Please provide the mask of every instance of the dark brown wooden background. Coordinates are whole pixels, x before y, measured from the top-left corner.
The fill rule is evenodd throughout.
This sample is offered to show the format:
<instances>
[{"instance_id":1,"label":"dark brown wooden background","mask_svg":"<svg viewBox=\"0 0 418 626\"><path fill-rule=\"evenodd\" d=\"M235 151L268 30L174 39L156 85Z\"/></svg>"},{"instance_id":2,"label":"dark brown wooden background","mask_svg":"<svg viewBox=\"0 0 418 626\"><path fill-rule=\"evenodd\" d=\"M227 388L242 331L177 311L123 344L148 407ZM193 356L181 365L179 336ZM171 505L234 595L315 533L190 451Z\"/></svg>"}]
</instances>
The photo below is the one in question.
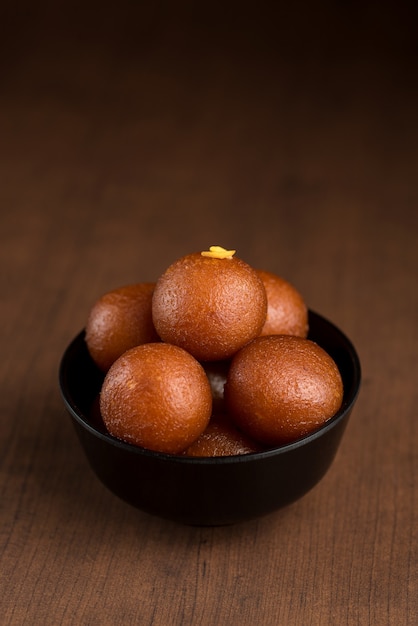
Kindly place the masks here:
<instances>
[{"instance_id":1,"label":"dark brown wooden background","mask_svg":"<svg viewBox=\"0 0 418 626\"><path fill-rule=\"evenodd\" d=\"M418 619L417 541L417 373L418 43L416 3L341 3L256 5L161 3L4 3L0 14L0 216L1 320L0 398L1 624L110 624L229 626L413 625ZM310 307L337 323L356 344L363 366L363 388L337 457L325 479L299 502L265 518L226 528L188 528L148 516L117 500L98 481L88 467L59 396L57 370L64 347L83 326L90 306L101 293L129 282L154 280L176 257L215 244L232 247L251 264L279 273L297 285Z\"/></svg>"}]
</instances>

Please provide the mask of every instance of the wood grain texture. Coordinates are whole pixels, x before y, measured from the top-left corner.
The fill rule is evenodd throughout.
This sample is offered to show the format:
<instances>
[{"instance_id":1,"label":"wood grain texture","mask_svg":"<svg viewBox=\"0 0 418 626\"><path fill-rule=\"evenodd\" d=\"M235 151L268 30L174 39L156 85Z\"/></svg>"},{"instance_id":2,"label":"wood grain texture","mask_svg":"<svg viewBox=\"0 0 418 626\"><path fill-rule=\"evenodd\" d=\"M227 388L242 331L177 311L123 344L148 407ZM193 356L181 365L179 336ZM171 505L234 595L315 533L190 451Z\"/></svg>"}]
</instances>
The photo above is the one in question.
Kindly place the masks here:
<instances>
[{"instance_id":1,"label":"wood grain texture","mask_svg":"<svg viewBox=\"0 0 418 626\"><path fill-rule=\"evenodd\" d=\"M225 626L261 624L268 626L412 625L418 622L418 455L416 361L418 343L417 240L418 165L416 7L406 4L396 10L340 7L325 2L321 10L282 9L273 16L259 9L247 13L231 5L196 9L185 4L149 7L123 2L111 11L96 3L39 3L3 8L0 98L0 259L1 275L0 444L0 562L2 624L110 624ZM216 244L235 249L251 264L279 273L299 287L310 307L337 323L355 343L362 361L364 385L334 465L320 484L300 501L268 517L225 528L188 528L148 516L120 502L99 483L88 467L59 397L57 371L60 357L69 340L84 326L89 308L104 291L130 282L154 280L176 257Z\"/></svg>"}]
</instances>

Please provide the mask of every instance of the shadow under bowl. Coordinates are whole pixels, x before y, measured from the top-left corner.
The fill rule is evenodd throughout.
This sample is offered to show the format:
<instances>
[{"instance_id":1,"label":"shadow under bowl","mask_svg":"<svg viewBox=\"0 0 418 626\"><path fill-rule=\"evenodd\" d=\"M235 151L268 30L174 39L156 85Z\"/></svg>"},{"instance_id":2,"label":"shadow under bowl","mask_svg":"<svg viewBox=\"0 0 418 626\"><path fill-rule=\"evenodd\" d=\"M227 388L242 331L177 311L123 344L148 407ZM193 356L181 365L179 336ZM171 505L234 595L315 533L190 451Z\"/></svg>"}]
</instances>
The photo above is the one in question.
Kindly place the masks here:
<instances>
[{"instance_id":1,"label":"shadow under bowl","mask_svg":"<svg viewBox=\"0 0 418 626\"><path fill-rule=\"evenodd\" d=\"M358 394L361 380L361 369L358 355L350 340L334 325L318 314L309 311L309 338L316 342L330 354L337 364L343 379L344 393L342 405L337 414L316 431L294 442L261 452L238 456L203 458L171 455L150 451L118 440L107 433L99 415L97 404L103 376L91 359L86 347L84 329L75 337L65 351L60 364L59 379L61 393L90 466L105 486L123 500L145 512L190 525L212 526L232 524L268 514L299 499L317 484L326 473L333 461Z\"/></svg>"}]
</instances>

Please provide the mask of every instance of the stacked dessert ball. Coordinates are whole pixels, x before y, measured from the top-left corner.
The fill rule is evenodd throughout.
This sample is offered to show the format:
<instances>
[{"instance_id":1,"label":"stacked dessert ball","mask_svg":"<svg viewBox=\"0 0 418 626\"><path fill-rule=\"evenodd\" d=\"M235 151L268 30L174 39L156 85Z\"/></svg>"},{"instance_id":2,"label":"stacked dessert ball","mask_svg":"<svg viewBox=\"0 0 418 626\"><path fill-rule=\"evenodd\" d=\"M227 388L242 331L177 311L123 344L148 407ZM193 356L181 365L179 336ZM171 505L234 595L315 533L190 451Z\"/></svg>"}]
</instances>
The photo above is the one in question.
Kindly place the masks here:
<instances>
[{"instance_id":1,"label":"stacked dessert ball","mask_svg":"<svg viewBox=\"0 0 418 626\"><path fill-rule=\"evenodd\" d=\"M92 359L105 375L99 399L100 412L105 426L110 434L126 442L158 452L191 456L221 456L251 453L293 441L315 430L334 415L341 406L343 394L342 380L335 362L320 346L308 339L308 311L302 296L288 281L270 272L255 269L235 255L235 251L213 246L207 251L189 254L173 262L155 283L141 283L120 288L101 297L91 309L86 326L86 344Z\"/></svg>"}]
</instances>

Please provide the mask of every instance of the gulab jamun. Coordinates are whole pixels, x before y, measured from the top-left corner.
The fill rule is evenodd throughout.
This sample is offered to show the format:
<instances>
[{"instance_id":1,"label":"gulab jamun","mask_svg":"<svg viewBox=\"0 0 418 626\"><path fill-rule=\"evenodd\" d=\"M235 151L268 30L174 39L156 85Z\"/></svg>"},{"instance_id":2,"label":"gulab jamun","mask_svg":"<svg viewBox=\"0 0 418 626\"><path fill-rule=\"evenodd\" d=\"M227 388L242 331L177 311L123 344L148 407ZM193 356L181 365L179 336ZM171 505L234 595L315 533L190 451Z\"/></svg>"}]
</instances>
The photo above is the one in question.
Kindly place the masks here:
<instances>
[{"instance_id":1,"label":"gulab jamun","mask_svg":"<svg viewBox=\"0 0 418 626\"><path fill-rule=\"evenodd\" d=\"M271 335L257 338L243 348L233 357L225 386L225 403L232 418L238 428L257 441L269 446L274 446L293 441L315 430L336 414L342 404L343 394L343 385L341 375L335 362L323 348L309 339L287 335Z\"/></svg>"},{"instance_id":2,"label":"gulab jamun","mask_svg":"<svg viewBox=\"0 0 418 626\"><path fill-rule=\"evenodd\" d=\"M88 315L85 338L88 350L92 358L98 367L105 372L109 369L113 362L127 350L143 343L157 342L159 338L152 322L152 299L155 283L139 283L124 286L111 291L103 295L95 302Z\"/></svg>"},{"instance_id":3,"label":"gulab jamun","mask_svg":"<svg viewBox=\"0 0 418 626\"><path fill-rule=\"evenodd\" d=\"M198 438L184 453L186 456L201 457L232 456L252 453L261 451L262 447L237 429L233 423L224 415L212 416L210 421L204 432Z\"/></svg>"},{"instance_id":4,"label":"gulab jamun","mask_svg":"<svg viewBox=\"0 0 418 626\"><path fill-rule=\"evenodd\" d=\"M234 251L228 256L216 251L211 255L212 248L207 254L198 252L184 256L170 265L157 281L153 296L152 307L153 321L158 334L163 341L182 347L200 361L224 360L230 357L240 348L259 335L266 319L267 305L267 296L261 279L253 268L245 262L233 255Z\"/></svg>"},{"instance_id":5,"label":"gulab jamun","mask_svg":"<svg viewBox=\"0 0 418 626\"><path fill-rule=\"evenodd\" d=\"M212 402L210 385L202 366L194 357L178 346L160 342L144 344L130 349L115 361L105 376L100 395L100 410L103 421L110 434L124 441L150 450L172 454L181 453L201 435L209 422L212 409Z\"/></svg>"},{"instance_id":6,"label":"gulab jamun","mask_svg":"<svg viewBox=\"0 0 418 626\"><path fill-rule=\"evenodd\" d=\"M260 334L262 336L266 335L279 334L294 335L306 338L308 334L308 308L300 292L288 281L274 273L263 270L257 270L257 272L263 282L267 296L267 314L265 323Z\"/></svg>"}]
</instances>

